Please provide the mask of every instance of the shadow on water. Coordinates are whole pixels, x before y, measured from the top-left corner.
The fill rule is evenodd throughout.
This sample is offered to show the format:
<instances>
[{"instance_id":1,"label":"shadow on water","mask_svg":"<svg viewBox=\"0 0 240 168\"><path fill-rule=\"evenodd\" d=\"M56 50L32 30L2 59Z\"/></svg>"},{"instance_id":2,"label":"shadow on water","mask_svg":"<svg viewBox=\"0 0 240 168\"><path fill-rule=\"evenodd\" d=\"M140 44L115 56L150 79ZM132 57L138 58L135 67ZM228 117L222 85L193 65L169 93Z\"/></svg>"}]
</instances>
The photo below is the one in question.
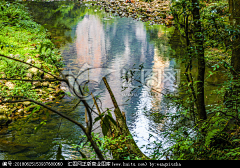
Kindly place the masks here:
<instances>
[{"instance_id":1,"label":"shadow on water","mask_svg":"<svg viewBox=\"0 0 240 168\"><path fill-rule=\"evenodd\" d=\"M128 18L122 18L102 12L98 7L94 7L90 8L78 3L62 1L63 2L27 2L29 9L32 13L35 20L43 25L49 30L52 40L60 49L64 59L65 69L62 73L78 75L78 79L80 83L84 83L88 78L92 81L88 88L95 96L99 94L101 102L101 107L103 110L113 107L111 100L101 79L103 76L107 77L109 83L120 107L126 114L127 124L139 147L146 145L155 141L164 143L166 148L168 145L165 139L158 135L162 130L162 122L150 115L151 111L162 113L166 111L175 111L174 107L167 108L164 104L165 99L159 92L165 92L166 89L173 91L177 91L176 77L178 72L172 70L177 69L183 70L178 60L180 55L184 54L183 48L184 42L173 28L167 28L162 25L149 26L148 23L144 23ZM78 156L76 152L71 148L71 144L75 144L79 143L82 132L78 127L56 115L51 113L47 118L46 111L35 115L27 122L23 119L15 122L11 124L4 134L0 135L1 140L0 149L0 159L73 159L72 155ZM76 120L84 122L84 109L81 104L71 111L70 109L77 103L77 98L65 96L59 103L52 105L61 112L66 113ZM129 68L136 74L134 76L142 81L145 85L134 82L125 85L122 77ZM100 132L97 124L94 125L95 132ZM141 149L147 154L152 151L145 148ZM42 124L42 126L35 134L35 128ZM145 65L142 71L138 70L141 64ZM63 150L58 150L61 143ZM129 87L123 91L122 87ZM87 101L92 104L91 98ZM85 69L85 73L79 74ZM167 77L162 74L169 74ZM169 76L173 77L166 80ZM130 92L133 88L134 92Z\"/></svg>"}]
</instances>

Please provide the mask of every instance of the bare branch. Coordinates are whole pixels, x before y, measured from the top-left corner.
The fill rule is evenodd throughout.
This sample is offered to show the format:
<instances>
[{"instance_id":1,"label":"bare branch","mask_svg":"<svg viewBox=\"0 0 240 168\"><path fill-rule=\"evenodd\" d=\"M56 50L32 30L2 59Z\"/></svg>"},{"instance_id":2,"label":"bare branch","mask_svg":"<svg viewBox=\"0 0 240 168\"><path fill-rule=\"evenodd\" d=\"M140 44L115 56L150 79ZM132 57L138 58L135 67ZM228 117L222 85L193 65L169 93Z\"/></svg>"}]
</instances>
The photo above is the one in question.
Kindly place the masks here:
<instances>
[{"instance_id":1,"label":"bare branch","mask_svg":"<svg viewBox=\"0 0 240 168\"><path fill-rule=\"evenodd\" d=\"M26 64L38 69L45 73L46 73L52 76L56 79L58 79L58 77L42 69L38 67L33 65L34 64L27 63L23 61L13 58L0 54L1 57L4 57L12 60Z\"/></svg>"},{"instance_id":2,"label":"bare branch","mask_svg":"<svg viewBox=\"0 0 240 168\"><path fill-rule=\"evenodd\" d=\"M49 82L62 81L66 81L63 79L43 79L45 80L39 79L32 79L34 80L28 79L23 79L9 78L0 78L0 80L15 80L24 81L31 82L38 81L43 82L47 81Z\"/></svg>"}]
</instances>

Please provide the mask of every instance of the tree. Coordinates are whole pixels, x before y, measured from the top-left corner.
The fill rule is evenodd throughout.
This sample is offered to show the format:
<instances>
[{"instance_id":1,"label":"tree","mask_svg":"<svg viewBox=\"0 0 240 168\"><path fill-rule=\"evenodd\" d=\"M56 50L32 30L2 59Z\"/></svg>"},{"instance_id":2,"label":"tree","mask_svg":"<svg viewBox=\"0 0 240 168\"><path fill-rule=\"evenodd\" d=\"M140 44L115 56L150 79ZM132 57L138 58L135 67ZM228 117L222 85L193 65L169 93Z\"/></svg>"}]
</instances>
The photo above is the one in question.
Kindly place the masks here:
<instances>
[{"instance_id":1,"label":"tree","mask_svg":"<svg viewBox=\"0 0 240 168\"><path fill-rule=\"evenodd\" d=\"M204 88L205 70L205 63L204 54L203 41L203 37L201 28L200 13L200 7L199 0L192 0L192 4L193 8L192 12L194 25L194 35L196 46L196 51L195 51L198 62L198 66L197 83L197 97L196 95L197 100L196 101L198 116L200 120L204 120L207 119L205 106L204 97Z\"/></svg>"},{"instance_id":2,"label":"tree","mask_svg":"<svg viewBox=\"0 0 240 168\"><path fill-rule=\"evenodd\" d=\"M232 40L233 40L231 63L231 65L236 73L233 75L236 75L240 73L240 45L239 47L240 41L240 37L238 36L234 36ZM240 10L239 5L240 7L240 0L229 0L229 10L230 16L229 21L230 19L230 24L234 26L235 27L240 26Z\"/></svg>"}]
</instances>

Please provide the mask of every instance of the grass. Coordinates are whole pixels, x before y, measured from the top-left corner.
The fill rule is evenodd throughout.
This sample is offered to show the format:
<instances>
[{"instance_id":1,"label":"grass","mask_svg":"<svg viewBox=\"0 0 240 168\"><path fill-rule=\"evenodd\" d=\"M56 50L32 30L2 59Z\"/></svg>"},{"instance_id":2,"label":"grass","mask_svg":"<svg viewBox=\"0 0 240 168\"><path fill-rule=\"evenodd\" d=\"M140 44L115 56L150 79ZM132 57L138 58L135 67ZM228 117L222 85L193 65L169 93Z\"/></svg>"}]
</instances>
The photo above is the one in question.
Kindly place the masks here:
<instances>
[{"instance_id":1,"label":"grass","mask_svg":"<svg viewBox=\"0 0 240 168\"><path fill-rule=\"evenodd\" d=\"M57 97L56 91L60 90L59 82L45 82L45 86L38 82L30 82L18 80L8 80L11 79L31 79L38 80L51 78L38 69L34 69L31 65L24 64L23 62L29 63L43 70L56 76L60 75L59 74L53 62L55 62L60 68L64 65L60 62L61 55L49 38L50 37L47 31L41 25L34 22L27 9L24 5L14 2L10 3L10 2L1 1L0 4L0 54L11 58L7 58L0 56L0 92L1 90L0 99L3 96L22 96L34 99L42 102L54 100L56 95ZM17 109L23 108L27 107L24 105L16 104L8 107L18 105Z\"/></svg>"}]
</instances>

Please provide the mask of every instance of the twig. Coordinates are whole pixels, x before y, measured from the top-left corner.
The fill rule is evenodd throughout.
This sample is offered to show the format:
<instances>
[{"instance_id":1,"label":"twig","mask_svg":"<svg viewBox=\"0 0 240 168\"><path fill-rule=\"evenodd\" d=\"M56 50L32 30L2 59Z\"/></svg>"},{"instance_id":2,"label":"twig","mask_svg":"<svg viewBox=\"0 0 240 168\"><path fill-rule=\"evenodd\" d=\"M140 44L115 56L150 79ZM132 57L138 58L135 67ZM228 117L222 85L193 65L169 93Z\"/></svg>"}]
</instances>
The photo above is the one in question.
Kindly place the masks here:
<instances>
[{"instance_id":1,"label":"twig","mask_svg":"<svg viewBox=\"0 0 240 168\"><path fill-rule=\"evenodd\" d=\"M54 75L44 70L43 69L33 65L34 64L27 63L23 61L13 58L0 54L1 57L3 57L14 60L15 61L23 63L29 65L42 71L43 72L48 74L52 76L56 79L57 79L59 78Z\"/></svg>"}]
</instances>

